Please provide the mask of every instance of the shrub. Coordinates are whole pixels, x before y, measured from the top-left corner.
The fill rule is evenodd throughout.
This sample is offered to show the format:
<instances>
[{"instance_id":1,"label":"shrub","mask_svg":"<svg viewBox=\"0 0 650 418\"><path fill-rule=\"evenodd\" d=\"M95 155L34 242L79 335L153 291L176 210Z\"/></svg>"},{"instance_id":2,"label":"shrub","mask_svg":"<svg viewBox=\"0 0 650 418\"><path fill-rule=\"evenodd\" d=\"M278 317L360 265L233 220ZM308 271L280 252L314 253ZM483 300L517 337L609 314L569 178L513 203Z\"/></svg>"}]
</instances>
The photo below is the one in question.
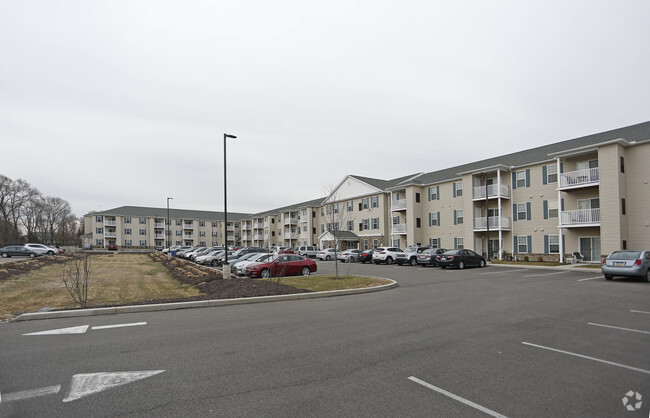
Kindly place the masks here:
<instances>
[{"instance_id":1,"label":"shrub","mask_svg":"<svg viewBox=\"0 0 650 418\"><path fill-rule=\"evenodd\" d=\"M540 263L544 261L543 257L541 256L538 257L538 262L540 262Z\"/></svg>"},{"instance_id":2,"label":"shrub","mask_svg":"<svg viewBox=\"0 0 650 418\"><path fill-rule=\"evenodd\" d=\"M529 262L530 261L529 256L524 256L524 260L525 262Z\"/></svg>"}]
</instances>

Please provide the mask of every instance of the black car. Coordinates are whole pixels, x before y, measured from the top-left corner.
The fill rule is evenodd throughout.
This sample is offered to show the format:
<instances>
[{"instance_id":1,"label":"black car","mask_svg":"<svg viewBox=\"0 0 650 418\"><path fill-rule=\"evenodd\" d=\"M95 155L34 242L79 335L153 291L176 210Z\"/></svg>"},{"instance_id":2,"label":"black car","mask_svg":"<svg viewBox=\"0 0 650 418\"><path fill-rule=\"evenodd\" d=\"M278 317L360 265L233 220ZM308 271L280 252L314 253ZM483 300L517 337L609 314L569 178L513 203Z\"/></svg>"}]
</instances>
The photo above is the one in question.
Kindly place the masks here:
<instances>
[{"instance_id":1,"label":"black car","mask_svg":"<svg viewBox=\"0 0 650 418\"><path fill-rule=\"evenodd\" d=\"M358 258L361 263L370 262L372 262L372 255L375 250L373 249L363 250L359 255L359 258Z\"/></svg>"},{"instance_id":2,"label":"black car","mask_svg":"<svg viewBox=\"0 0 650 418\"><path fill-rule=\"evenodd\" d=\"M444 269L447 267L456 267L463 270L466 267L474 266L479 267L485 267L486 263L485 258L471 250L465 249L455 249L447 251L436 257L436 262L440 267Z\"/></svg>"},{"instance_id":3,"label":"black car","mask_svg":"<svg viewBox=\"0 0 650 418\"><path fill-rule=\"evenodd\" d=\"M36 257L41 256L42 254L34 251L23 246L8 246L0 249L0 255L2 258L6 258L14 256L21 256L33 258Z\"/></svg>"},{"instance_id":4,"label":"black car","mask_svg":"<svg viewBox=\"0 0 650 418\"><path fill-rule=\"evenodd\" d=\"M431 248L424 251L418 255L417 260L417 265L430 266L438 266L436 258L437 256L442 254L448 250L439 248Z\"/></svg>"}]
</instances>

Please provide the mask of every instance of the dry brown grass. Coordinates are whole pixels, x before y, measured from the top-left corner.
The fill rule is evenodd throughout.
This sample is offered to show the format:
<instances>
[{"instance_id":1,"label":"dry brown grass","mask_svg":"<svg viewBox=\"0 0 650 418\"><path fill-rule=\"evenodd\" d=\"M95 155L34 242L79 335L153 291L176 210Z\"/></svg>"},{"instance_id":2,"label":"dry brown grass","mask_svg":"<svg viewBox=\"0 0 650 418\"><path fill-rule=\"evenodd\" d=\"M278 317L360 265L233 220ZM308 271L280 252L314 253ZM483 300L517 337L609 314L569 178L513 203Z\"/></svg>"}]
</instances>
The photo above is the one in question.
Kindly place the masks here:
<instances>
[{"instance_id":1,"label":"dry brown grass","mask_svg":"<svg viewBox=\"0 0 650 418\"><path fill-rule=\"evenodd\" d=\"M194 287L182 284L172 279L166 268L162 265L153 261L150 257L144 254L112 254L108 255L93 255L91 263L92 270L88 292L88 307L139 302L148 300L197 296L201 293ZM61 264L52 264L24 274L10 277L6 280L0 282L0 320L6 320L21 313L34 312L43 307L62 308L73 307L74 302L65 288L61 276L63 268Z\"/></svg>"}]
</instances>

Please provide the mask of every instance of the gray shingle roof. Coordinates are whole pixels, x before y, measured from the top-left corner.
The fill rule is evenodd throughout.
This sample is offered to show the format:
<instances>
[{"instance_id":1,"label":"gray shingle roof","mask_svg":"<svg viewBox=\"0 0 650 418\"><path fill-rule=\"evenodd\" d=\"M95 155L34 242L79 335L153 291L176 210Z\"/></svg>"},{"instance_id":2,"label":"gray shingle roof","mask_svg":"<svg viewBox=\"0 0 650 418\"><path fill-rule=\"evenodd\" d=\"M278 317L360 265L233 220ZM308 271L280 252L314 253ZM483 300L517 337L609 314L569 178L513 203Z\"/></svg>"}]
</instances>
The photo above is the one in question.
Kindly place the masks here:
<instances>
[{"instance_id":1,"label":"gray shingle roof","mask_svg":"<svg viewBox=\"0 0 650 418\"><path fill-rule=\"evenodd\" d=\"M98 212L92 212L88 215L97 215L143 217L155 217L166 218L167 214L167 208L144 207L132 206L124 206ZM177 209L169 208L170 218L179 219L221 220L224 220L224 212ZM228 221L236 221L248 218L250 214L244 213L232 212L228 212Z\"/></svg>"}]
</instances>

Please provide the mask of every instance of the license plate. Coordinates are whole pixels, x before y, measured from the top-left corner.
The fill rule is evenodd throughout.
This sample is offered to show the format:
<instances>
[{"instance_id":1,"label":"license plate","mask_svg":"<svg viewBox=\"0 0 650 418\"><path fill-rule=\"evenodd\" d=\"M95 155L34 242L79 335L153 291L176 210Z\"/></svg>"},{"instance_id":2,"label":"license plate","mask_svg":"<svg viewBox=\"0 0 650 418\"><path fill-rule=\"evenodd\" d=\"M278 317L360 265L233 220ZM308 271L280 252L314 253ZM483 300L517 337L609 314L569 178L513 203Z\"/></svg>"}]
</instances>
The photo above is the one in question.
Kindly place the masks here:
<instances>
[{"instance_id":1,"label":"license plate","mask_svg":"<svg viewBox=\"0 0 650 418\"><path fill-rule=\"evenodd\" d=\"M441 261L442 259L443 261L447 259L446 257L441 257Z\"/></svg>"},{"instance_id":2,"label":"license plate","mask_svg":"<svg viewBox=\"0 0 650 418\"><path fill-rule=\"evenodd\" d=\"M614 266L619 267L623 267L627 264L624 262L616 262L615 261Z\"/></svg>"}]
</instances>

